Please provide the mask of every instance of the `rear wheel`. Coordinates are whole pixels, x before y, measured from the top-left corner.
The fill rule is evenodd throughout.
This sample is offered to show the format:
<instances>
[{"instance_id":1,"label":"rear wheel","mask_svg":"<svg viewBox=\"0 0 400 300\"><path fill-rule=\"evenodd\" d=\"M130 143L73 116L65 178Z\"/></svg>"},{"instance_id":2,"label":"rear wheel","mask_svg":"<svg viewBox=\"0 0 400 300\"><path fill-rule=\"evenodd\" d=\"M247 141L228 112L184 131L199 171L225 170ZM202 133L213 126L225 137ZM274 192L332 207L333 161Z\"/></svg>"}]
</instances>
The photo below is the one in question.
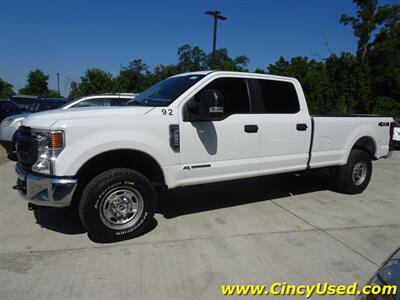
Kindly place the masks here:
<instances>
[{"instance_id":1,"label":"rear wheel","mask_svg":"<svg viewBox=\"0 0 400 300\"><path fill-rule=\"evenodd\" d=\"M140 173L130 169L118 168L101 173L89 182L83 191L81 200L79 206L79 212L81 220L88 232L90 238L95 241L104 242L110 242L122 240L134 237L145 233L153 219L156 196L152 185L147 178Z\"/></svg>"},{"instance_id":2,"label":"rear wheel","mask_svg":"<svg viewBox=\"0 0 400 300\"><path fill-rule=\"evenodd\" d=\"M336 187L338 191L349 194L357 194L363 192L369 184L372 172L372 163L370 155L364 151L355 149L351 151L346 165L342 166L337 170L336 177Z\"/></svg>"}]
</instances>

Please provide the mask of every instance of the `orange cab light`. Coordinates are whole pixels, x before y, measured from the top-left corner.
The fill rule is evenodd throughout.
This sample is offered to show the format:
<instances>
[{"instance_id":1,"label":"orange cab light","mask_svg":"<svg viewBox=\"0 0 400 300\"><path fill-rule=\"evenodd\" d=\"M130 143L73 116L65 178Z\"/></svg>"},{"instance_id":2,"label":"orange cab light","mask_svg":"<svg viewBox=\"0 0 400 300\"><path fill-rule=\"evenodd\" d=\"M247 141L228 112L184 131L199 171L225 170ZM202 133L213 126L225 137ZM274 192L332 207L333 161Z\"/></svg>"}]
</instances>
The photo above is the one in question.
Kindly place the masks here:
<instances>
[{"instance_id":1,"label":"orange cab light","mask_svg":"<svg viewBox=\"0 0 400 300\"><path fill-rule=\"evenodd\" d=\"M63 136L62 132L52 132L50 135L49 143L49 147L55 149L63 148Z\"/></svg>"}]
</instances>

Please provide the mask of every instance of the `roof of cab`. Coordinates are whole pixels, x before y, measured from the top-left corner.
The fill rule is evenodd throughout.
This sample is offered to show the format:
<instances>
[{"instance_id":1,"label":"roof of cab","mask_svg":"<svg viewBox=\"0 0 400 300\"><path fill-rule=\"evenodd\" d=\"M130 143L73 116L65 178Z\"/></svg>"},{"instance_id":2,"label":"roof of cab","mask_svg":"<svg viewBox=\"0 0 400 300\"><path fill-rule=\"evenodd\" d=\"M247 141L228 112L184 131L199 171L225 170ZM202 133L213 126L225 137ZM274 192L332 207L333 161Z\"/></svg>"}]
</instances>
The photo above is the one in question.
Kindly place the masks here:
<instances>
[{"instance_id":1,"label":"roof of cab","mask_svg":"<svg viewBox=\"0 0 400 300\"><path fill-rule=\"evenodd\" d=\"M190 72L179 74L172 76L172 77L196 75L204 75L206 76L210 74L217 74L221 73L227 75L237 75L247 77L261 78L263 77L267 79L284 80L297 80L296 78L292 77L283 76L267 74L257 73L247 72L227 71L212 70L209 70L205 71L200 71Z\"/></svg>"}]
</instances>

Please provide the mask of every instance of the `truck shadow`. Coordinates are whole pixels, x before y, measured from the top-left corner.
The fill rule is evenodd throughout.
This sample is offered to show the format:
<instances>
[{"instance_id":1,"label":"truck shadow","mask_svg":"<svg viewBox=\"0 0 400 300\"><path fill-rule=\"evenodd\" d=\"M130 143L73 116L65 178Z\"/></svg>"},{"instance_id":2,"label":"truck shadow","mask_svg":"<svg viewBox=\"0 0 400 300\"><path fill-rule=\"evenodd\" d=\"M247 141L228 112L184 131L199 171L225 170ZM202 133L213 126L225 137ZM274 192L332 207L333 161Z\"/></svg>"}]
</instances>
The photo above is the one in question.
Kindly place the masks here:
<instances>
[{"instance_id":1,"label":"truck shadow","mask_svg":"<svg viewBox=\"0 0 400 300\"><path fill-rule=\"evenodd\" d=\"M319 170L304 174L285 174L224 182L209 184L202 186L175 189L159 194L159 204L156 213L161 214L165 219L175 218L184 215L234 206L244 205L250 203L265 201L282 198L294 195L305 194L323 190L329 190L333 189L331 182L333 181L328 172L324 170ZM44 228L61 233L70 235L81 234L86 232L79 219L77 210L69 208L45 208L33 210L37 224ZM155 219L154 225L151 226L150 231L158 225Z\"/></svg>"},{"instance_id":2,"label":"truck shadow","mask_svg":"<svg viewBox=\"0 0 400 300\"><path fill-rule=\"evenodd\" d=\"M68 208L41 208L33 210L34 215L37 224L44 228L61 233L70 235L81 234L87 232L81 223L77 210L72 209L67 207Z\"/></svg>"},{"instance_id":3,"label":"truck shadow","mask_svg":"<svg viewBox=\"0 0 400 300\"><path fill-rule=\"evenodd\" d=\"M158 212L168 219L199 212L263 201L267 201L280 198L296 195L310 193L323 190L333 190L333 179L327 170L318 170L307 173L299 174L284 174L225 182L209 184L204 186L183 188L168 191L159 196L159 201Z\"/></svg>"}]
</instances>

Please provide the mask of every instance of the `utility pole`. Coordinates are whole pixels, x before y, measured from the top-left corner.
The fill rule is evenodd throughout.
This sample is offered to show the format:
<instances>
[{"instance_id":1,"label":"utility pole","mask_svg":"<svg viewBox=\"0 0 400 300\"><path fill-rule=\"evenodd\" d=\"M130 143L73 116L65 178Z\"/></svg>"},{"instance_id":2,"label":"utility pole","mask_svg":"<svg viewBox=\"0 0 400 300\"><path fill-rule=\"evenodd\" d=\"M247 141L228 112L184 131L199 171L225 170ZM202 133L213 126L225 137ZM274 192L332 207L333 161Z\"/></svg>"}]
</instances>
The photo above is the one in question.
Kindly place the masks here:
<instances>
[{"instance_id":1,"label":"utility pole","mask_svg":"<svg viewBox=\"0 0 400 300\"><path fill-rule=\"evenodd\" d=\"M218 11L206 11L205 14L209 15L214 17L214 23L213 40L212 59L213 62L215 58L216 45L217 27L218 20L222 20L223 21L227 19L225 16L221 15L222 14Z\"/></svg>"},{"instance_id":2,"label":"utility pole","mask_svg":"<svg viewBox=\"0 0 400 300\"><path fill-rule=\"evenodd\" d=\"M60 95L60 91L59 78L60 73L57 72L56 74L57 76L57 87L58 95Z\"/></svg>"}]
</instances>

